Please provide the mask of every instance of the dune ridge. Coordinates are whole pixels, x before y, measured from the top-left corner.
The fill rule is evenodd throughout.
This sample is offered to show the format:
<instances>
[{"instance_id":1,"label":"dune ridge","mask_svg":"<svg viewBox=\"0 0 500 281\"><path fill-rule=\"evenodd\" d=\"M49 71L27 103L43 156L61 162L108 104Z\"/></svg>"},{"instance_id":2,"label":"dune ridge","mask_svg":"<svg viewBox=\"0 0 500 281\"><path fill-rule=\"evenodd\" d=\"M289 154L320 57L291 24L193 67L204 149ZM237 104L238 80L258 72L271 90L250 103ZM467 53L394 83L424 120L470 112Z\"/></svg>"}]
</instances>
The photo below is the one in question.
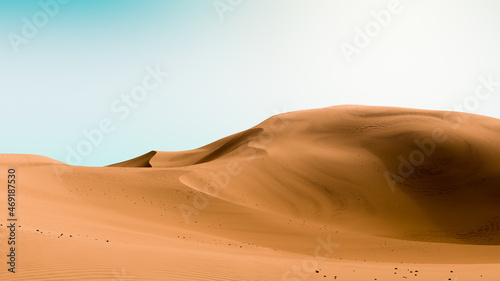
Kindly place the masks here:
<instances>
[{"instance_id":1,"label":"dune ridge","mask_svg":"<svg viewBox=\"0 0 500 281\"><path fill-rule=\"evenodd\" d=\"M301 206L313 205L316 217L298 216L310 220L321 218L321 223L330 223L334 219L341 219L347 213L379 219L381 223L388 220L400 227L405 224L398 216L406 214L405 220L411 216L419 220L432 219L426 225L427 231L413 231L409 228L397 235L391 228L392 237L406 239L405 235L422 239L443 242L500 244L497 218L500 213L499 197L500 169L496 163L500 155L498 147L500 132L493 130L499 120L475 115L408 109L380 108L345 106L317 110L296 112L293 117L276 116L247 131L230 136L201 148L184 152L158 152L149 160L154 168L196 166L193 171L183 176L181 182L196 182L186 177L203 178L198 169L224 170L221 166L236 160L242 170L251 172L232 177L235 193L225 192L222 196L236 203L243 203L243 193L254 201L263 199L253 195L256 189L261 188L259 196L265 193L269 201L279 202L282 194L289 201L273 205L273 212L296 216ZM424 159L420 165L411 165L409 157L412 153L417 160ZM271 129L271 122L277 122L284 126L282 130ZM350 167L332 171L327 168L332 164ZM399 200L408 200L417 205L409 208L407 203L395 204ZM402 175L398 173L398 167L409 167L407 173ZM362 174L365 178L354 177L352 171ZM447 204L446 214L437 211ZM389 193L391 186L396 186L397 192ZM301 202L292 200L299 193ZM489 231L478 231L490 224ZM478 232L485 235L469 235L465 234ZM207 178L198 182L202 184L211 180ZM430 212L433 216L426 216L420 212ZM438 135L439 141L434 140L433 134ZM433 223L440 223L435 230ZM460 213L460 221L454 217ZM465 204L466 209L462 208L459 204ZM470 217L466 212L474 212ZM272 210L263 206L268 211Z\"/></svg>"},{"instance_id":2,"label":"dune ridge","mask_svg":"<svg viewBox=\"0 0 500 281\"><path fill-rule=\"evenodd\" d=\"M45 157L26 155L1 155L0 162L3 170L13 165L19 169L21 197L19 212L22 223L19 233L24 245L18 254L25 259L16 280L26 280L38 274L50 280L117 280L125 267L136 280L331 280L336 276L349 280L372 280L378 276L379 280L400 280L405 272L394 272L396 268L419 268L424 281L459 276L465 280L497 280L500 260L500 120L472 114L402 108L359 106L349 105L286 113L274 116L251 128L194 150L174 152L152 151L133 159L104 167L74 167ZM50 268L40 274L45 264L51 261L65 269L57 276ZM300 267L307 279L289 271L296 265L302 266L306 260L316 268ZM205 257L196 260L196 270L190 260L195 256ZM0 229L0 237L6 237L6 229ZM100 265L92 267L92 258ZM144 258L139 261L133 258L137 255ZM90 268L88 275L81 272ZM72 249L71 255L63 249Z\"/></svg>"}]
</instances>

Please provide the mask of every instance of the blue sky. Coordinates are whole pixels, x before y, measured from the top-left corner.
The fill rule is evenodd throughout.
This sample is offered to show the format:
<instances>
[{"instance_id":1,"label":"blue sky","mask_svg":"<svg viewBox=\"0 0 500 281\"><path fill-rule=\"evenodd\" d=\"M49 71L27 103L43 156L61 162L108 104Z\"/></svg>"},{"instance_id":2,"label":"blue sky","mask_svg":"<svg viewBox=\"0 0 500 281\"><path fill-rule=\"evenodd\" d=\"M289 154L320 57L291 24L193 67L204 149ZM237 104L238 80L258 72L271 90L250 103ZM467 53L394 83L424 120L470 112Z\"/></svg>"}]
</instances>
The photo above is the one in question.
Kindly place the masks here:
<instances>
[{"instance_id":1,"label":"blue sky","mask_svg":"<svg viewBox=\"0 0 500 281\"><path fill-rule=\"evenodd\" d=\"M384 105L436 109L453 109L500 118L500 77L499 4L495 1L337 1L261 0L95 1L71 0L13 1L1 0L0 6L0 119L3 123L0 153L39 154L72 164L96 166L119 162L153 150L171 151L192 149L252 126L277 113L288 111L344 104ZM81 158L70 157L71 151L76 151ZM103 135L94 134L99 129Z\"/></svg>"}]
</instances>

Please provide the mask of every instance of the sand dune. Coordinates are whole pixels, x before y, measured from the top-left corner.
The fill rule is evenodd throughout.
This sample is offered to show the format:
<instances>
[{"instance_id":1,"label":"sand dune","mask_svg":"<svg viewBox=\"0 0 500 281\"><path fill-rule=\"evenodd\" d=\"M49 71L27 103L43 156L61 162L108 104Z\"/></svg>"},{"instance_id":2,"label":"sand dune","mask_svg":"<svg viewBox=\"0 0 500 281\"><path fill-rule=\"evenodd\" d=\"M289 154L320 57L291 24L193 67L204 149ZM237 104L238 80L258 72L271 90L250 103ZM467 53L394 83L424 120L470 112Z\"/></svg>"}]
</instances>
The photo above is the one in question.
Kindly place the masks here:
<instances>
[{"instance_id":1,"label":"sand dune","mask_svg":"<svg viewBox=\"0 0 500 281\"><path fill-rule=\"evenodd\" d=\"M0 155L0 165L7 183L7 169L16 166L18 178L17 274L8 273L6 263L0 271L0 280L373 280L500 280L500 120L471 114L401 108L354 106L338 106L329 108L292 112L275 116L252 128L191 151L171 152L153 151L133 159L106 167L87 167L71 166L42 156L26 155ZM4 211L0 239L5 241L9 234L5 226L8 214ZM4 257L9 245L2 241L0 252ZM0 197L0 206L7 206L6 194Z\"/></svg>"}]
</instances>

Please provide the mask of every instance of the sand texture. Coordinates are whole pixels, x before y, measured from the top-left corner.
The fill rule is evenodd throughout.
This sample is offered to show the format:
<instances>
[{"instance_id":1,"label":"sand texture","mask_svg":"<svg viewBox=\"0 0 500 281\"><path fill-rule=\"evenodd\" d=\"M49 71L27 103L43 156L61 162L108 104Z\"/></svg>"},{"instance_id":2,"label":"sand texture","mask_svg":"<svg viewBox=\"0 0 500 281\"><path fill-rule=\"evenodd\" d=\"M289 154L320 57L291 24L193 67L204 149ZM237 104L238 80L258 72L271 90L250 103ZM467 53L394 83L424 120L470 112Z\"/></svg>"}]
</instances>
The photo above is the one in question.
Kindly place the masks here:
<instances>
[{"instance_id":1,"label":"sand texture","mask_svg":"<svg viewBox=\"0 0 500 281\"><path fill-rule=\"evenodd\" d=\"M30 155L0 155L0 180L3 184L0 200L0 251L1 257L0 280L233 280L237 281L254 280L407 280L500 281L500 120L472 114L402 108L357 106L337 106L328 108L291 112L275 116L254 127L194 150L178 152L153 151L131 160L106 167L71 166L42 156ZM7 184L8 170L11 166L16 168L16 273L8 272Z\"/></svg>"}]
</instances>

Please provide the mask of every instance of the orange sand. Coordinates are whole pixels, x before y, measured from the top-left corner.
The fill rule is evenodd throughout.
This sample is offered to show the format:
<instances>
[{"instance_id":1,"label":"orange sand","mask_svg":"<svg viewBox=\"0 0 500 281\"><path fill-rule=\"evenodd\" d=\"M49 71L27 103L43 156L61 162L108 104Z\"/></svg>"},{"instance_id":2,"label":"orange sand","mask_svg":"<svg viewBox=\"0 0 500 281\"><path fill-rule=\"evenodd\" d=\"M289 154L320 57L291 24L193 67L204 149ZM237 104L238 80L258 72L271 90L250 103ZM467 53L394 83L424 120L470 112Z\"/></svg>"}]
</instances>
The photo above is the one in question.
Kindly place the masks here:
<instances>
[{"instance_id":1,"label":"orange sand","mask_svg":"<svg viewBox=\"0 0 500 281\"><path fill-rule=\"evenodd\" d=\"M32 155L0 155L1 180L4 184L0 198L0 251L1 257L0 280L283 280L290 281L313 280L500 280L500 120L471 114L401 108L354 106L338 106L328 108L287 113L275 116L248 130L225 138L195 150L179 152L151 152L134 159L106 167L87 167L71 166L45 157ZM7 271L7 169L17 167L17 185L16 274Z\"/></svg>"}]
</instances>

